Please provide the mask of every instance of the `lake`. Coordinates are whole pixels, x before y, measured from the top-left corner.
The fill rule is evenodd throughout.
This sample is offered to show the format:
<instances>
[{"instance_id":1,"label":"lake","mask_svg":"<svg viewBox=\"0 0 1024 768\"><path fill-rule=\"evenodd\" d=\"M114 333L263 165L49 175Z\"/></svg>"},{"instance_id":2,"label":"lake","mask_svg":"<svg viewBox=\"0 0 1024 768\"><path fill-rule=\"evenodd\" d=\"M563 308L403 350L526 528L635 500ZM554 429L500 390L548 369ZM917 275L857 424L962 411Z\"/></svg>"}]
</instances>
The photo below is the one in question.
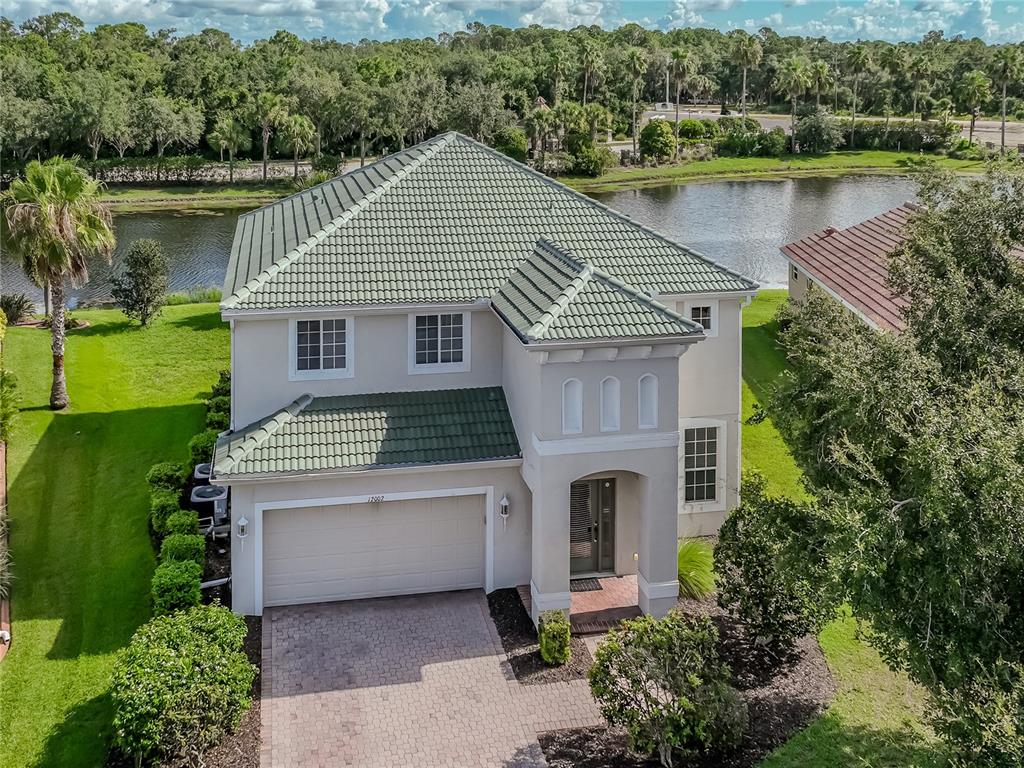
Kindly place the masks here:
<instances>
[{"instance_id":1,"label":"lake","mask_svg":"<svg viewBox=\"0 0 1024 768\"><path fill-rule=\"evenodd\" d=\"M916 184L911 178L888 176L848 176L835 178L815 177L794 179L714 181L597 194L593 197L676 241L769 287L786 284L786 269L778 247L827 226L846 227L914 198ZM170 290L221 285L239 210L215 211L165 211L118 214L114 219L118 246L113 269L129 244L137 238L152 238L162 242L171 261ZM110 267L100 262L92 267L90 283L68 291L72 308L83 301L109 298ZM4 292L25 292L38 298L42 294L28 282L17 263L5 255L0 256L0 288Z\"/></svg>"}]
</instances>

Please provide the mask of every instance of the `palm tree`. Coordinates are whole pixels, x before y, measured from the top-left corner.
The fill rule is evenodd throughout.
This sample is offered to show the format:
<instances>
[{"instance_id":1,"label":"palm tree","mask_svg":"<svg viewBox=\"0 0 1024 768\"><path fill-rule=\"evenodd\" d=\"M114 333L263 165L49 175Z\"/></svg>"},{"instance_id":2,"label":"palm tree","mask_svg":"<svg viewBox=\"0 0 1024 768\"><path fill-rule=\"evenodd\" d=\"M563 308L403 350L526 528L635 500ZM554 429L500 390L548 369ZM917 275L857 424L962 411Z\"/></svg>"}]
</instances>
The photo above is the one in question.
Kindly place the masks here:
<instances>
[{"instance_id":1,"label":"palm tree","mask_svg":"<svg viewBox=\"0 0 1024 768\"><path fill-rule=\"evenodd\" d=\"M600 130L608 130L612 124L612 115L610 111L602 105L596 102L592 102L583 107L583 119L592 142L597 140L597 135Z\"/></svg>"},{"instance_id":2,"label":"palm tree","mask_svg":"<svg viewBox=\"0 0 1024 768\"><path fill-rule=\"evenodd\" d=\"M880 52L879 59L879 64L894 78L906 70L908 62L908 54L906 48L902 45L889 45Z\"/></svg>"},{"instance_id":3,"label":"palm tree","mask_svg":"<svg viewBox=\"0 0 1024 768\"><path fill-rule=\"evenodd\" d=\"M793 56L783 62L776 77L776 87L787 95L791 103L791 153L796 154L795 124L797 101L808 89L813 81L807 60L800 56Z\"/></svg>"},{"instance_id":4,"label":"palm tree","mask_svg":"<svg viewBox=\"0 0 1024 768\"><path fill-rule=\"evenodd\" d=\"M223 148L227 150L229 161L229 182L233 183L233 171L235 154L240 151L248 151L252 144L250 131L243 122L232 115L224 115L218 121L215 130Z\"/></svg>"},{"instance_id":5,"label":"palm tree","mask_svg":"<svg viewBox=\"0 0 1024 768\"><path fill-rule=\"evenodd\" d=\"M971 117L969 136L969 141L973 142L973 135L979 107L990 98L992 82L982 70L972 70L964 75L960 85L961 96L970 109Z\"/></svg>"},{"instance_id":6,"label":"palm tree","mask_svg":"<svg viewBox=\"0 0 1024 768\"><path fill-rule=\"evenodd\" d=\"M316 131L316 126L310 119L302 115L293 114L285 116L280 125L281 136L287 146L291 148L293 153L293 179L298 179L298 170L299 156L301 152L310 150L315 147Z\"/></svg>"},{"instance_id":7,"label":"palm tree","mask_svg":"<svg viewBox=\"0 0 1024 768\"><path fill-rule=\"evenodd\" d=\"M563 48L557 46L552 53L550 63L552 78L552 105L557 106L563 85L563 82L568 72L569 62L566 52Z\"/></svg>"},{"instance_id":8,"label":"palm tree","mask_svg":"<svg viewBox=\"0 0 1024 768\"><path fill-rule=\"evenodd\" d=\"M671 53L671 62L672 70L675 80L675 120L676 154L678 154L678 135L679 109L682 92L689 82L696 74L699 67L698 59L689 49L675 48Z\"/></svg>"},{"instance_id":9,"label":"palm tree","mask_svg":"<svg viewBox=\"0 0 1024 768\"><path fill-rule=\"evenodd\" d=\"M745 118L747 114L746 106L747 90L747 78L748 70L758 67L762 59L763 51L760 41L755 37L739 31L736 37L736 41L732 54L732 60L734 64L742 68L741 114Z\"/></svg>"},{"instance_id":10,"label":"palm tree","mask_svg":"<svg viewBox=\"0 0 1024 768\"><path fill-rule=\"evenodd\" d=\"M815 95L817 108L821 106L821 94L832 89L835 80L832 69L826 61L820 59L813 62L810 67L811 88Z\"/></svg>"},{"instance_id":11,"label":"palm tree","mask_svg":"<svg viewBox=\"0 0 1024 768\"><path fill-rule=\"evenodd\" d=\"M540 105L526 116L526 129L531 138L535 154L539 143L540 149L540 170L544 170L546 150L546 139L554 125L554 117L550 108L545 105Z\"/></svg>"},{"instance_id":12,"label":"palm tree","mask_svg":"<svg viewBox=\"0 0 1024 768\"><path fill-rule=\"evenodd\" d=\"M920 94L920 86L925 82L932 72L932 65L930 59L924 55L920 55L911 59L908 64L908 75L913 85L912 90L912 120L916 122L917 118L917 112L918 98Z\"/></svg>"},{"instance_id":13,"label":"palm tree","mask_svg":"<svg viewBox=\"0 0 1024 768\"><path fill-rule=\"evenodd\" d=\"M274 129L281 124L288 113L287 105L284 99L280 94L269 92L262 92L256 95L253 106L254 121L261 131L263 157L262 175L263 181L267 181L268 159L268 150L270 137Z\"/></svg>"},{"instance_id":14,"label":"palm tree","mask_svg":"<svg viewBox=\"0 0 1024 768\"><path fill-rule=\"evenodd\" d=\"M582 105L586 106L588 102L588 96L590 88L603 60L603 52L598 42L592 38L588 37L581 42L581 61L583 77Z\"/></svg>"},{"instance_id":15,"label":"palm tree","mask_svg":"<svg viewBox=\"0 0 1024 768\"><path fill-rule=\"evenodd\" d=\"M51 408L58 411L69 405L64 366L65 334L65 280L69 278L74 286L88 281L88 261L97 255L109 260L115 245L109 208L99 201L100 184L86 175L73 159L55 157L43 162L33 161L26 166L23 178L14 180L0 198L6 217L9 233L8 240L11 253L21 259L25 272L51 294L52 369Z\"/></svg>"},{"instance_id":16,"label":"palm tree","mask_svg":"<svg viewBox=\"0 0 1024 768\"><path fill-rule=\"evenodd\" d=\"M583 109L578 103L570 101L561 101L551 112L552 118L562 140L567 134L581 132L586 128Z\"/></svg>"},{"instance_id":17,"label":"palm tree","mask_svg":"<svg viewBox=\"0 0 1024 768\"><path fill-rule=\"evenodd\" d=\"M638 105L642 80L646 71L647 63L646 57L643 51L636 47L631 47L627 52L626 60L632 86L632 153L635 158L637 150L637 135L638 131L637 116Z\"/></svg>"},{"instance_id":18,"label":"palm tree","mask_svg":"<svg viewBox=\"0 0 1024 768\"><path fill-rule=\"evenodd\" d=\"M855 134L858 88L861 76L872 64L870 50L862 44L858 43L852 46L847 54L847 64L853 77L853 95L850 148L855 149Z\"/></svg>"},{"instance_id":19,"label":"palm tree","mask_svg":"<svg viewBox=\"0 0 1024 768\"><path fill-rule=\"evenodd\" d=\"M1007 45L997 51L993 63L992 78L996 85L1001 88L1001 153L1005 153L1006 108L1007 104L1007 88L1010 84L1024 80L1024 57L1016 46Z\"/></svg>"}]
</instances>

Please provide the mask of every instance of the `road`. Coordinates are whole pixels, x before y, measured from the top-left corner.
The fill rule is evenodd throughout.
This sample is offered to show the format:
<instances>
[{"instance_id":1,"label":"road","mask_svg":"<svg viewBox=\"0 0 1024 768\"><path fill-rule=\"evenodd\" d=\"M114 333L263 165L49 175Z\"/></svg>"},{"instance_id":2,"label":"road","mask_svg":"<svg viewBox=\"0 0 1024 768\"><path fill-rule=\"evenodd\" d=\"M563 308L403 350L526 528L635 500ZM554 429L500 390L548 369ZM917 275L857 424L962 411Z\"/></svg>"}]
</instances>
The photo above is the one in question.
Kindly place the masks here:
<instances>
[{"instance_id":1,"label":"road","mask_svg":"<svg viewBox=\"0 0 1024 768\"><path fill-rule=\"evenodd\" d=\"M1000 143L1000 122L995 120L980 119L976 121L974 136L977 142L992 142L997 148ZM764 130L778 126L789 132L790 118L784 115L773 115L749 113L750 117L757 119ZM712 105L705 107L692 107L680 110L680 118L716 119L720 116L718 108ZM1006 137L1007 146L1011 148L1024 144L1024 123L1007 120ZM675 110L648 110L643 115L647 121L656 116L671 119L675 119ZM964 136L968 135L970 122L963 120L952 121L962 127ZM858 119L881 121L885 118L873 117L858 118Z\"/></svg>"}]
</instances>

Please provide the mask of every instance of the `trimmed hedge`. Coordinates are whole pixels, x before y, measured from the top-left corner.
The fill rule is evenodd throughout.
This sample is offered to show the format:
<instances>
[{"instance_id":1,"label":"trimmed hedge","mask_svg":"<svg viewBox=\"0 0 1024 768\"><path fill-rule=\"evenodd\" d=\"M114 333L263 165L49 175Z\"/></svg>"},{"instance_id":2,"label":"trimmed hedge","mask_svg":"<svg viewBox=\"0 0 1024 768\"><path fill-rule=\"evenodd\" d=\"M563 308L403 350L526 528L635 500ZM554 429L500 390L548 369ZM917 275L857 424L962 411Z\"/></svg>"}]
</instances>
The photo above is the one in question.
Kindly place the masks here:
<instances>
[{"instance_id":1,"label":"trimmed hedge","mask_svg":"<svg viewBox=\"0 0 1024 768\"><path fill-rule=\"evenodd\" d=\"M160 553L160 562L194 562L202 566L205 560L206 541L204 536L194 533L187 534L175 533L167 536L162 543Z\"/></svg>"},{"instance_id":2,"label":"trimmed hedge","mask_svg":"<svg viewBox=\"0 0 1024 768\"><path fill-rule=\"evenodd\" d=\"M187 756L191 765L197 756L215 744L236 727L251 704L251 689L257 671L242 652L246 629L245 621L220 605L198 606L171 616L158 617L139 628L126 649L119 654L113 675L111 693L114 709L115 742L123 752L145 764Z\"/></svg>"},{"instance_id":3,"label":"trimmed hedge","mask_svg":"<svg viewBox=\"0 0 1024 768\"><path fill-rule=\"evenodd\" d=\"M183 466L176 462L161 462L153 465L146 475L147 482L155 489L162 489L180 492L184 484L186 475Z\"/></svg>"},{"instance_id":4,"label":"trimmed hedge","mask_svg":"<svg viewBox=\"0 0 1024 768\"><path fill-rule=\"evenodd\" d=\"M171 514L167 519L165 527L168 536L172 537L176 534L192 535L197 533L198 527L198 522L196 513L192 510L179 510Z\"/></svg>"},{"instance_id":5,"label":"trimmed hedge","mask_svg":"<svg viewBox=\"0 0 1024 768\"><path fill-rule=\"evenodd\" d=\"M157 566L153 575L151 589L154 615L159 616L199 605L201 601L201 593L200 588L202 572L202 566L192 561L166 561Z\"/></svg>"},{"instance_id":6,"label":"trimmed hedge","mask_svg":"<svg viewBox=\"0 0 1024 768\"><path fill-rule=\"evenodd\" d=\"M538 631L541 657L546 664L554 666L565 664L569 659L571 654L570 643L570 623L562 610L551 610L541 613L538 624Z\"/></svg>"},{"instance_id":7,"label":"trimmed hedge","mask_svg":"<svg viewBox=\"0 0 1024 768\"><path fill-rule=\"evenodd\" d=\"M209 429L198 434L191 439L188 445L191 464L193 467L201 463L211 462L213 457L213 450L219 434L217 430L213 429Z\"/></svg>"},{"instance_id":8,"label":"trimmed hedge","mask_svg":"<svg viewBox=\"0 0 1024 768\"><path fill-rule=\"evenodd\" d=\"M160 536L167 534L167 522L171 515L179 511L179 499L180 495L178 491L161 488L154 488L151 493L150 520L153 531Z\"/></svg>"}]
</instances>

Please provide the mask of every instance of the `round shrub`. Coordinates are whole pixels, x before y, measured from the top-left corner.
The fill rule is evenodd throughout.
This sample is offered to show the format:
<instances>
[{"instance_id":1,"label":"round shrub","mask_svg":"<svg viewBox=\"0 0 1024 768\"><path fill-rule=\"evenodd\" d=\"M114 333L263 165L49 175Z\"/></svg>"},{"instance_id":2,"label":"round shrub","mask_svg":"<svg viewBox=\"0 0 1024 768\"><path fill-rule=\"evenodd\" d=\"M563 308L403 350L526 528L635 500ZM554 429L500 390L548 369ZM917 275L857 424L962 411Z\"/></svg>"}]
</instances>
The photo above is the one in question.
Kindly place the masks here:
<instances>
[{"instance_id":1,"label":"round shrub","mask_svg":"<svg viewBox=\"0 0 1024 768\"><path fill-rule=\"evenodd\" d=\"M812 504L766 495L763 476L751 472L743 480L743 503L729 514L720 530L714 558L718 581L718 603L742 623L755 641L776 651L790 650L801 636L817 632L835 615L836 609L829 568L818 542L824 542L825 524Z\"/></svg>"},{"instance_id":2,"label":"round shrub","mask_svg":"<svg viewBox=\"0 0 1024 768\"><path fill-rule=\"evenodd\" d=\"M645 125L640 134L639 147L642 156L660 159L671 157L675 153L676 141L671 123L666 120L652 120Z\"/></svg>"},{"instance_id":3,"label":"round shrub","mask_svg":"<svg viewBox=\"0 0 1024 768\"><path fill-rule=\"evenodd\" d=\"M111 277L111 291L114 299L128 318L137 320L145 327L160 311L164 304L167 291L169 266L167 257L158 241L146 238L132 242L124 258L121 270Z\"/></svg>"},{"instance_id":4,"label":"round shrub","mask_svg":"<svg viewBox=\"0 0 1024 768\"><path fill-rule=\"evenodd\" d=\"M172 616L158 617L139 628L126 649L119 654L112 681L111 693L114 709L115 740L122 751L141 760L152 761L188 757L190 762L236 727L251 704L251 691L256 669L241 650L246 630L244 620L219 605L194 607Z\"/></svg>"},{"instance_id":5,"label":"round shrub","mask_svg":"<svg viewBox=\"0 0 1024 768\"><path fill-rule=\"evenodd\" d=\"M706 134L705 126L700 120L694 119L680 119L676 125L676 129L680 140L696 140L705 138Z\"/></svg>"},{"instance_id":6,"label":"round shrub","mask_svg":"<svg viewBox=\"0 0 1024 768\"><path fill-rule=\"evenodd\" d=\"M758 154L762 156L774 157L778 157L784 154L790 147L790 140L785 131L780 127L776 126L769 130L760 134L758 144Z\"/></svg>"},{"instance_id":7,"label":"round shrub","mask_svg":"<svg viewBox=\"0 0 1024 768\"><path fill-rule=\"evenodd\" d=\"M161 536L167 534L167 521L171 515L179 511L179 492L162 488L155 488L151 493L150 519L152 528L155 533Z\"/></svg>"},{"instance_id":8,"label":"round shrub","mask_svg":"<svg viewBox=\"0 0 1024 768\"><path fill-rule=\"evenodd\" d=\"M841 143L843 139L841 126L838 121L821 108L797 120L795 132L796 139L801 152L816 154L834 151Z\"/></svg>"},{"instance_id":9,"label":"round shrub","mask_svg":"<svg viewBox=\"0 0 1024 768\"><path fill-rule=\"evenodd\" d=\"M230 413L230 397L227 395L213 395L206 401L207 413Z\"/></svg>"},{"instance_id":10,"label":"round shrub","mask_svg":"<svg viewBox=\"0 0 1024 768\"><path fill-rule=\"evenodd\" d=\"M589 144L580 147L575 154L570 155L569 173L576 175L595 178L601 175L615 164L615 155L605 147L596 147Z\"/></svg>"},{"instance_id":11,"label":"round shrub","mask_svg":"<svg viewBox=\"0 0 1024 768\"><path fill-rule=\"evenodd\" d=\"M680 545L677 558L678 568L678 576L681 596L694 599L699 599L708 595L714 590L715 585L713 553L713 547L709 542L703 539L683 539Z\"/></svg>"},{"instance_id":12,"label":"round shrub","mask_svg":"<svg viewBox=\"0 0 1024 768\"><path fill-rule=\"evenodd\" d=\"M717 649L718 634L708 618L690 618L673 609L661 620L648 616L622 622L598 647L589 678L591 690L604 716L611 724L626 729L632 749L644 755L657 753L662 765L671 765L675 756L689 757L732 748L740 742L747 723L746 705L728 682L730 674L728 667L720 661Z\"/></svg>"},{"instance_id":13,"label":"round shrub","mask_svg":"<svg viewBox=\"0 0 1024 768\"><path fill-rule=\"evenodd\" d=\"M211 389L211 398L230 395L231 387L230 371L226 370L220 371L218 380Z\"/></svg>"},{"instance_id":14,"label":"round shrub","mask_svg":"<svg viewBox=\"0 0 1024 768\"><path fill-rule=\"evenodd\" d=\"M228 413L212 411L207 413L206 424L207 428L216 432L220 432L228 429L230 424L230 417Z\"/></svg>"},{"instance_id":15,"label":"round shrub","mask_svg":"<svg viewBox=\"0 0 1024 768\"><path fill-rule=\"evenodd\" d=\"M219 434L216 429L209 429L198 434L191 439L188 445L191 464L193 467L201 463L211 462L215 445Z\"/></svg>"},{"instance_id":16,"label":"round shrub","mask_svg":"<svg viewBox=\"0 0 1024 768\"><path fill-rule=\"evenodd\" d=\"M168 490L179 492L184 485L185 471L182 465L176 462L161 462L153 465L146 475L146 479L152 488Z\"/></svg>"},{"instance_id":17,"label":"round shrub","mask_svg":"<svg viewBox=\"0 0 1024 768\"><path fill-rule=\"evenodd\" d=\"M342 155L323 153L311 159L311 170L315 173L327 173L331 177L336 176L340 171L343 161Z\"/></svg>"},{"instance_id":18,"label":"round shrub","mask_svg":"<svg viewBox=\"0 0 1024 768\"><path fill-rule=\"evenodd\" d=\"M511 125L501 130L495 135L493 144L494 148L506 155L520 162L526 162L527 157L528 137L522 129Z\"/></svg>"},{"instance_id":19,"label":"round shrub","mask_svg":"<svg viewBox=\"0 0 1024 768\"><path fill-rule=\"evenodd\" d=\"M193 562L202 566L205 560L206 541L204 536L194 533L185 534L179 533L168 534L162 543L160 553L160 562Z\"/></svg>"},{"instance_id":20,"label":"round shrub","mask_svg":"<svg viewBox=\"0 0 1024 768\"><path fill-rule=\"evenodd\" d=\"M152 580L151 589L154 615L160 616L184 609L199 605L201 598L200 588L202 571L202 566L192 561L165 561L156 567Z\"/></svg>"},{"instance_id":21,"label":"round shrub","mask_svg":"<svg viewBox=\"0 0 1024 768\"><path fill-rule=\"evenodd\" d=\"M717 136L721 133L721 128L717 120L710 118L702 118L700 121L704 128L704 138L713 138Z\"/></svg>"},{"instance_id":22,"label":"round shrub","mask_svg":"<svg viewBox=\"0 0 1024 768\"><path fill-rule=\"evenodd\" d=\"M716 140L715 147L716 153L725 156L749 157L757 154L761 137L760 133L745 132L740 130L731 130L724 133Z\"/></svg>"},{"instance_id":23,"label":"round shrub","mask_svg":"<svg viewBox=\"0 0 1024 768\"><path fill-rule=\"evenodd\" d=\"M565 664L569 659L571 654L570 643L570 623L562 610L551 610L541 613L538 623L538 631L541 657L546 664L554 666Z\"/></svg>"},{"instance_id":24,"label":"round shrub","mask_svg":"<svg viewBox=\"0 0 1024 768\"><path fill-rule=\"evenodd\" d=\"M165 524L165 532L169 537L178 534L192 535L197 532L198 527L197 514L192 510L183 510L179 509L168 517Z\"/></svg>"}]
</instances>

